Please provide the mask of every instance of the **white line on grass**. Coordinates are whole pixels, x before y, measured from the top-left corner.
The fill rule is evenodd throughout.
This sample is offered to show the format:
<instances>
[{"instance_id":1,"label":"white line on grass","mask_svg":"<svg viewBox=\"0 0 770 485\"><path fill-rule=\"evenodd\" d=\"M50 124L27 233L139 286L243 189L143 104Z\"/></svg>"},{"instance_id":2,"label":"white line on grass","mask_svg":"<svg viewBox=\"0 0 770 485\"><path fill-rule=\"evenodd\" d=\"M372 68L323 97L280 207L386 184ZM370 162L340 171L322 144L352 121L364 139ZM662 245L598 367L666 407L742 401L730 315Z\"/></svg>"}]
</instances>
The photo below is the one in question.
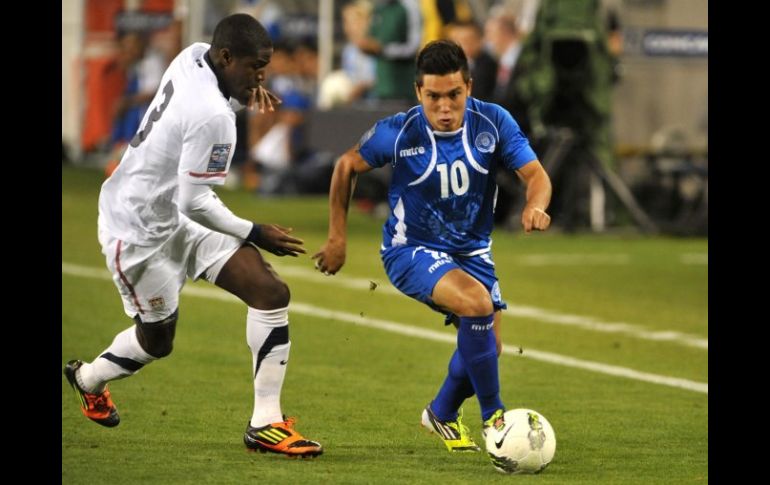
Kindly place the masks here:
<instances>
[{"instance_id":1,"label":"white line on grass","mask_svg":"<svg viewBox=\"0 0 770 485\"><path fill-rule=\"evenodd\" d=\"M571 254L567 253L561 254L529 254L518 257L517 260L520 264L531 266L550 266L554 265L561 266L586 265L626 265L630 263L630 258L628 254Z\"/></svg>"},{"instance_id":2,"label":"white line on grass","mask_svg":"<svg viewBox=\"0 0 770 485\"><path fill-rule=\"evenodd\" d=\"M708 394L708 384L689 380L637 371L632 369L574 358L553 353L529 349L520 355L517 347L504 344L503 353L564 366L570 367L667 386ZM291 312L309 316L336 320L417 338L454 344L456 343L456 336L450 333L419 328L390 321L365 317L346 312L331 310L299 302L291 302L290 306ZM237 297L218 289L186 286L182 293L191 296L241 303ZM62 262L62 272L69 275L107 280L111 279L110 274L105 270L71 264Z\"/></svg>"},{"instance_id":3,"label":"white line on grass","mask_svg":"<svg viewBox=\"0 0 770 485\"><path fill-rule=\"evenodd\" d=\"M695 265L708 265L708 253L685 253L680 256L680 261L682 264Z\"/></svg>"},{"instance_id":4,"label":"white line on grass","mask_svg":"<svg viewBox=\"0 0 770 485\"><path fill-rule=\"evenodd\" d=\"M608 333L619 333L644 340L659 341L666 341L677 344L708 350L708 339L675 331L654 331L639 325L622 322L606 322L594 317L562 313L541 308L509 303L505 314L526 318L530 318L545 323L571 326L593 331ZM281 275L291 277L363 291L370 291L370 280L338 274L332 277L328 277L312 269L299 267L295 265L273 264ZM388 282L379 282L376 292L404 296Z\"/></svg>"}]
</instances>

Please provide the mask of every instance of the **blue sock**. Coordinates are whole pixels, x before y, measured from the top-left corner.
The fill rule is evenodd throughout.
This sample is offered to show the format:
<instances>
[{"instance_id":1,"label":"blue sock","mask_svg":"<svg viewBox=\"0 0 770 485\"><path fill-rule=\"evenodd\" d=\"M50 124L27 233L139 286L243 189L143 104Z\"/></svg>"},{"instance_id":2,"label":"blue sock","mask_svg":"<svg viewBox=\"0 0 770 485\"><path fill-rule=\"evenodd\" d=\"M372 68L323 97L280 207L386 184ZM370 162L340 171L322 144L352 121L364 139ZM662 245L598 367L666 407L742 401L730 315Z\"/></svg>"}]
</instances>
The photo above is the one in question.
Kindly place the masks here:
<instances>
[{"instance_id":1,"label":"blue sock","mask_svg":"<svg viewBox=\"0 0 770 485\"><path fill-rule=\"evenodd\" d=\"M504 407L500 398L499 391L498 362L494 332L492 330L494 318L494 314L482 317L461 317L457 339L459 352L479 402L483 420L489 419L496 410Z\"/></svg>"},{"instance_id":2,"label":"blue sock","mask_svg":"<svg viewBox=\"0 0 770 485\"><path fill-rule=\"evenodd\" d=\"M442 386L437 395L431 403L431 409L438 418L443 421L454 421L457 417L459 408L466 399L474 394L474 390L459 352L456 349L450 360L448 368L448 374Z\"/></svg>"}]
</instances>

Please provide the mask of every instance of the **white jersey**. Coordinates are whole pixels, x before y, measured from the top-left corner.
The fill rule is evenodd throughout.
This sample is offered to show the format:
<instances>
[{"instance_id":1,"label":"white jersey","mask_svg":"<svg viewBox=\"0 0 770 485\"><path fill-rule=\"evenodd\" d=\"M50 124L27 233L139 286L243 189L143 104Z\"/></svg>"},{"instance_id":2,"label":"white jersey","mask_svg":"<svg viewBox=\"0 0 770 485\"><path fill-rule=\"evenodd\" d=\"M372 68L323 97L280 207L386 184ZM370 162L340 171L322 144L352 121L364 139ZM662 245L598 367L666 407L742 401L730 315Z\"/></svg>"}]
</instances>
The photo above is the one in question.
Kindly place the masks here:
<instances>
[{"instance_id":1,"label":"white jersey","mask_svg":"<svg viewBox=\"0 0 770 485\"><path fill-rule=\"evenodd\" d=\"M102 186L99 201L99 224L112 236L123 241L141 246L153 245L166 240L179 225L180 214L177 206L179 181L185 180L194 184L220 185L224 183L234 152L236 140L235 114L232 105L219 90L216 77L204 56L211 46L205 43L195 43L182 51L172 62L162 77L159 89L145 115L137 133L131 141L118 167Z\"/></svg>"}]
</instances>

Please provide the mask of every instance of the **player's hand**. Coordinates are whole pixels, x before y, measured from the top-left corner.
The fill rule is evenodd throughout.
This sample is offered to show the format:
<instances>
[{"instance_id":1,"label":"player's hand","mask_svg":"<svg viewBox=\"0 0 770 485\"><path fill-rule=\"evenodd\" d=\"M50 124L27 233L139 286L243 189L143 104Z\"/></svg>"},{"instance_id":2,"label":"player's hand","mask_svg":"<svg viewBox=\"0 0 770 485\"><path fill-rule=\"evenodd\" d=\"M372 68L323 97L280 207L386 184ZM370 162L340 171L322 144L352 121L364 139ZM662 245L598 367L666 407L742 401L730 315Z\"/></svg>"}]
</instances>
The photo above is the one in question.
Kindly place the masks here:
<instances>
[{"instance_id":1,"label":"player's hand","mask_svg":"<svg viewBox=\"0 0 770 485\"><path fill-rule=\"evenodd\" d=\"M286 228L276 224L261 224L258 239L252 242L263 249L278 256L291 256L296 257L301 253L305 255L306 251L302 246L305 242L290 235L293 230L292 228Z\"/></svg>"},{"instance_id":2,"label":"player's hand","mask_svg":"<svg viewBox=\"0 0 770 485\"><path fill-rule=\"evenodd\" d=\"M316 260L315 264L315 268L327 276L336 274L345 263L346 255L346 246L345 241L337 242L328 240L324 246L316 253L311 258Z\"/></svg>"},{"instance_id":3,"label":"player's hand","mask_svg":"<svg viewBox=\"0 0 770 485\"><path fill-rule=\"evenodd\" d=\"M550 225L551 217L543 210L536 207L526 206L523 211L521 220L523 228L526 233L529 233L533 230L546 231Z\"/></svg>"},{"instance_id":4,"label":"player's hand","mask_svg":"<svg viewBox=\"0 0 770 485\"><path fill-rule=\"evenodd\" d=\"M281 99L261 85L252 91L252 95L247 106L249 110L253 110L256 104L260 113L265 113L266 110L271 112L275 111L275 107L282 103Z\"/></svg>"}]
</instances>

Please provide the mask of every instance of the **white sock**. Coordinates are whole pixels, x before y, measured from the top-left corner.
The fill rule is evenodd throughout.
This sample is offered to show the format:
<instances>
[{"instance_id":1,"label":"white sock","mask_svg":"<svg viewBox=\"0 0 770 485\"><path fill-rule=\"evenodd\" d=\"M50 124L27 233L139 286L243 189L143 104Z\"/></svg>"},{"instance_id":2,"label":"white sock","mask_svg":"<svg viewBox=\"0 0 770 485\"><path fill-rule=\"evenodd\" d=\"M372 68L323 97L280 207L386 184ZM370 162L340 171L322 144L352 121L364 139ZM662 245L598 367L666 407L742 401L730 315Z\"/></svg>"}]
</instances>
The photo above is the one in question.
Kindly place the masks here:
<instances>
[{"instance_id":1,"label":"white sock","mask_svg":"<svg viewBox=\"0 0 770 485\"><path fill-rule=\"evenodd\" d=\"M103 391L109 381L123 378L134 374L147 363L157 359L144 351L137 339L135 326L132 326L117 334L111 345L91 363L84 363L76 373L76 379L81 388L86 392L99 394Z\"/></svg>"},{"instance_id":2,"label":"white sock","mask_svg":"<svg viewBox=\"0 0 770 485\"><path fill-rule=\"evenodd\" d=\"M253 414L250 423L254 427L260 427L272 423L283 421L280 402L281 391L285 375L291 345L288 339L288 307L274 310L259 310L249 307L247 318L247 342L252 351L253 357L252 375L254 379L254 389L255 393Z\"/></svg>"}]
</instances>

